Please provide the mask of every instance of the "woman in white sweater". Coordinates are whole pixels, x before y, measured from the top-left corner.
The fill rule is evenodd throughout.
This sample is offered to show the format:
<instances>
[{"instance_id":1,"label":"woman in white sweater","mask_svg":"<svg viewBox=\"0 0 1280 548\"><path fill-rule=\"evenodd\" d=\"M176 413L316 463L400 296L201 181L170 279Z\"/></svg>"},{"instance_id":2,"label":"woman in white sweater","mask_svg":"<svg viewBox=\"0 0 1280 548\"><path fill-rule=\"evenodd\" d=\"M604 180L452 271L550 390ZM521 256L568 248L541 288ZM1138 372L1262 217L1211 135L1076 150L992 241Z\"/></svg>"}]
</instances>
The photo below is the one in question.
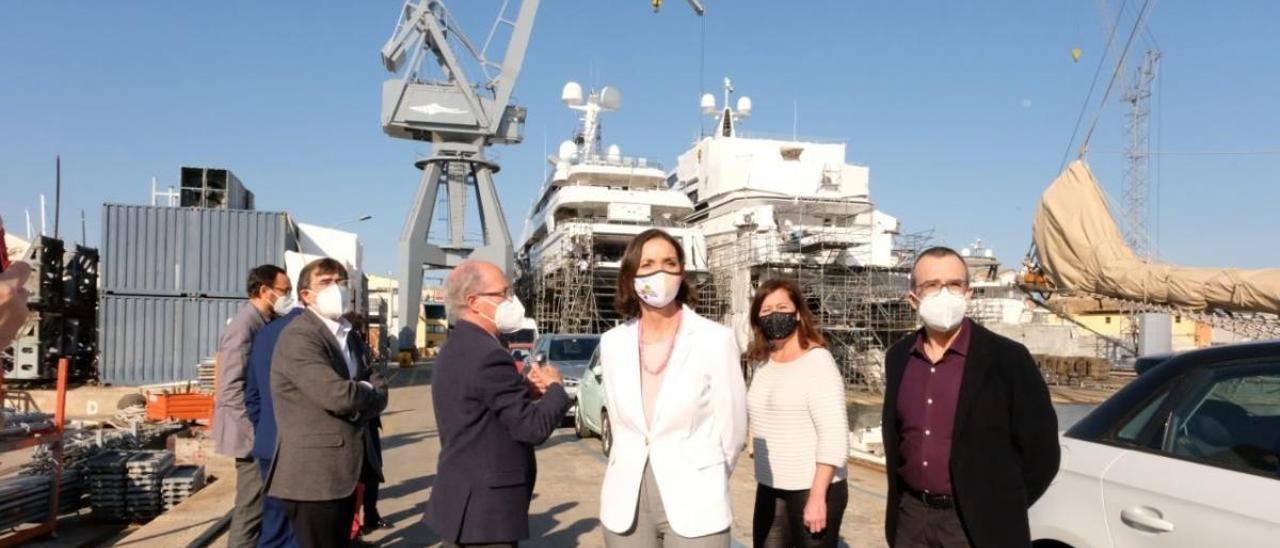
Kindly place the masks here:
<instances>
[{"instance_id":1,"label":"woman in white sweater","mask_svg":"<svg viewBox=\"0 0 1280 548\"><path fill-rule=\"evenodd\" d=\"M841 520L848 501L847 482L848 429L843 380L798 286L791 280L771 279L760 285L749 312L753 338L748 351L748 361L757 367L747 396L758 485L753 522L754 546L758 548L837 547Z\"/></svg>"}]
</instances>

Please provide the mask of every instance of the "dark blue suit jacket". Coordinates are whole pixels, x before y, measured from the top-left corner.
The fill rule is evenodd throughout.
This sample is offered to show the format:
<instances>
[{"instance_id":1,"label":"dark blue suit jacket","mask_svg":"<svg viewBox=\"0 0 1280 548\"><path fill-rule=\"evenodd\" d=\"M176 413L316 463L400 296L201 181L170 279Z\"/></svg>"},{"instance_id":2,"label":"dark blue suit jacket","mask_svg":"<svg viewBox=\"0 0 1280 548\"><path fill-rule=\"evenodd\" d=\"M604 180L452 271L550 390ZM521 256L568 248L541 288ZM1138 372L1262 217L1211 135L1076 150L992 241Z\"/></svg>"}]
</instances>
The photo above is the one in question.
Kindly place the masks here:
<instances>
[{"instance_id":1,"label":"dark blue suit jacket","mask_svg":"<svg viewBox=\"0 0 1280 548\"><path fill-rule=\"evenodd\" d=\"M553 385L538 402L532 401L522 376L516 371L512 355L490 333L467 321L459 321L449 334L437 357L431 381L433 404L441 445L436 476L427 508L426 521L444 541L461 544L503 543L528 538L528 509L537 475L533 447L544 442L561 422L570 405L562 385Z\"/></svg>"},{"instance_id":2,"label":"dark blue suit jacket","mask_svg":"<svg viewBox=\"0 0 1280 548\"><path fill-rule=\"evenodd\" d=\"M252 342L246 369L245 405L250 419L255 429L255 437L250 456L259 460L273 460L276 447L277 429L270 387L270 375L271 359L281 332L290 322L304 312L304 308L296 308L287 314L268 323L257 332Z\"/></svg>"}]
</instances>

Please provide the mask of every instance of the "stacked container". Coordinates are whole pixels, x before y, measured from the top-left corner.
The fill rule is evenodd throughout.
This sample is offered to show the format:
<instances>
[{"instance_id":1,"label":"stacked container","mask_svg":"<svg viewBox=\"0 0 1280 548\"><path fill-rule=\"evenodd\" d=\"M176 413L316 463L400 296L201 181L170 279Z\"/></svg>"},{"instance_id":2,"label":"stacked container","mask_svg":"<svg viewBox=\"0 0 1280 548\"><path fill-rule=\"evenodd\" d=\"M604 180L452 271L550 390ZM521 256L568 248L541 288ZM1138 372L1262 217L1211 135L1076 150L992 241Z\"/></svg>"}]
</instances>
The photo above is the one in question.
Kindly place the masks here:
<instances>
[{"instance_id":1,"label":"stacked container","mask_svg":"<svg viewBox=\"0 0 1280 548\"><path fill-rule=\"evenodd\" d=\"M232 209L182 208L114 204L104 204L99 321L100 379L107 384L137 385L198 379L199 361L213 355L228 320L247 302L246 278L250 269L262 264L284 265L285 252L297 249L297 232L287 213Z\"/></svg>"}]
</instances>

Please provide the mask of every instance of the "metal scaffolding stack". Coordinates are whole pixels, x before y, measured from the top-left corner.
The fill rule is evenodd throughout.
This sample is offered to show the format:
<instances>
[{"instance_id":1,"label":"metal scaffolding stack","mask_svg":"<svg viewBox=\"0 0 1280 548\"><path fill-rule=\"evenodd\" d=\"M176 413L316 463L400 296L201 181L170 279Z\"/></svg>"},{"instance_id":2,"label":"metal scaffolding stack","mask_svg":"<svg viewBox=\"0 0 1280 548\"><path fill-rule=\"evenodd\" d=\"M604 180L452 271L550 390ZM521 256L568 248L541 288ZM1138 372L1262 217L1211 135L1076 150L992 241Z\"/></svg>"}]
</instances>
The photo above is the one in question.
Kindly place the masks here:
<instances>
[{"instance_id":1,"label":"metal scaffolding stack","mask_svg":"<svg viewBox=\"0 0 1280 548\"><path fill-rule=\"evenodd\" d=\"M184 465L172 468L162 482L161 493L164 510L168 511L184 501L205 486L205 471L202 465Z\"/></svg>"},{"instance_id":2,"label":"metal scaffolding stack","mask_svg":"<svg viewBox=\"0 0 1280 548\"><path fill-rule=\"evenodd\" d=\"M744 343L749 340L748 315L754 292L763 281L773 278L789 278L797 282L805 293L808 303L849 386L875 391L884 389L883 364L885 350L898 339L917 327L917 319L905 298L912 259L930 239L928 234L897 235L890 254L892 266L870 266L866 264L873 244L872 226L851 211L848 215L830 215L830 204L821 204L827 213L820 226L762 230L754 226L740 226L738 232L707 237L713 301L707 305L722 311L721 321L734 327ZM793 210L783 214L806 216L806 203L798 202Z\"/></svg>"},{"instance_id":3,"label":"metal scaffolding stack","mask_svg":"<svg viewBox=\"0 0 1280 548\"><path fill-rule=\"evenodd\" d=\"M90 489L90 503L94 513L98 518L108 520L149 520L160 514L164 508L162 504L162 481L174 466L174 455L166 451L113 451L100 454L86 465Z\"/></svg>"},{"instance_id":4,"label":"metal scaffolding stack","mask_svg":"<svg viewBox=\"0 0 1280 548\"><path fill-rule=\"evenodd\" d=\"M52 484L53 476L41 475L39 476L19 476L0 480L0 530L10 529L19 525L41 522L49 513L53 491ZM58 504L60 513L76 511L83 506L84 486L79 473L73 470L67 470L62 474Z\"/></svg>"},{"instance_id":5,"label":"metal scaffolding stack","mask_svg":"<svg viewBox=\"0 0 1280 548\"><path fill-rule=\"evenodd\" d=\"M87 473L90 496L90 505L95 516L104 520L122 520L127 516L126 503L126 484L124 466L130 457L130 453L113 451L100 454L88 462L85 469Z\"/></svg>"},{"instance_id":6,"label":"metal scaffolding stack","mask_svg":"<svg viewBox=\"0 0 1280 548\"><path fill-rule=\"evenodd\" d=\"M174 466L174 454L167 451L135 451L125 466L126 489L125 494L127 516L135 520L149 520L159 515L164 509L162 501L162 482Z\"/></svg>"}]
</instances>

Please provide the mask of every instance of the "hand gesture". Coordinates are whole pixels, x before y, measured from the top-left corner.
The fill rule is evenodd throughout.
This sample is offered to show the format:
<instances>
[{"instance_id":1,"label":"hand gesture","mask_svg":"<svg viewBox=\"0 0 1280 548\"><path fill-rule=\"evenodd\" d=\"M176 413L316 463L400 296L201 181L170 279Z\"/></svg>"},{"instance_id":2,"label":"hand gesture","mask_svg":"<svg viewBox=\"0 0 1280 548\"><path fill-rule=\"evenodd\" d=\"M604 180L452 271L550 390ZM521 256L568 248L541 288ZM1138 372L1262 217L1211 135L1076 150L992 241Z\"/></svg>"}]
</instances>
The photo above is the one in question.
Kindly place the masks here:
<instances>
[{"instance_id":1,"label":"hand gesture","mask_svg":"<svg viewBox=\"0 0 1280 548\"><path fill-rule=\"evenodd\" d=\"M551 365L540 365L538 369L544 392L549 387L554 384L563 384L563 379L562 375L557 368Z\"/></svg>"},{"instance_id":2,"label":"hand gesture","mask_svg":"<svg viewBox=\"0 0 1280 548\"><path fill-rule=\"evenodd\" d=\"M563 382L562 376L558 369L550 365L543 365L531 364L530 367L529 381L533 383L538 391L539 395L544 394L551 385Z\"/></svg>"},{"instance_id":3,"label":"hand gesture","mask_svg":"<svg viewBox=\"0 0 1280 548\"><path fill-rule=\"evenodd\" d=\"M803 515L804 524L811 534L816 534L821 533L826 527L827 513L827 509L825 501L825 493L821 496L815 496L811 493L804 508Z\"/></svg>"},{"instance_id":4,"label":"hand gesture","mask_svg":"<svg viewBox=\"0 0 1280 548\"><path fill-rule=\"evenodd\" d=\"M27 306L28 294L25 285L31 273L31 267L26 262L13 262L9 269L0 274L0 348L7 347L12 341L28 317L28 310Z\"/></svg>"},{"instance_id":5,"label":"hand gesture","mask_svg":"<svg viewBox=\"0 0 1280 548\"><path fill-rule=\"evenodd\" d=\"M532 399L536 400L541 398L545 391L540 384L541 378L537 368L534 364L527 365L528 373L525 377L524 381Z\"/></svg>"}]
</instances>

